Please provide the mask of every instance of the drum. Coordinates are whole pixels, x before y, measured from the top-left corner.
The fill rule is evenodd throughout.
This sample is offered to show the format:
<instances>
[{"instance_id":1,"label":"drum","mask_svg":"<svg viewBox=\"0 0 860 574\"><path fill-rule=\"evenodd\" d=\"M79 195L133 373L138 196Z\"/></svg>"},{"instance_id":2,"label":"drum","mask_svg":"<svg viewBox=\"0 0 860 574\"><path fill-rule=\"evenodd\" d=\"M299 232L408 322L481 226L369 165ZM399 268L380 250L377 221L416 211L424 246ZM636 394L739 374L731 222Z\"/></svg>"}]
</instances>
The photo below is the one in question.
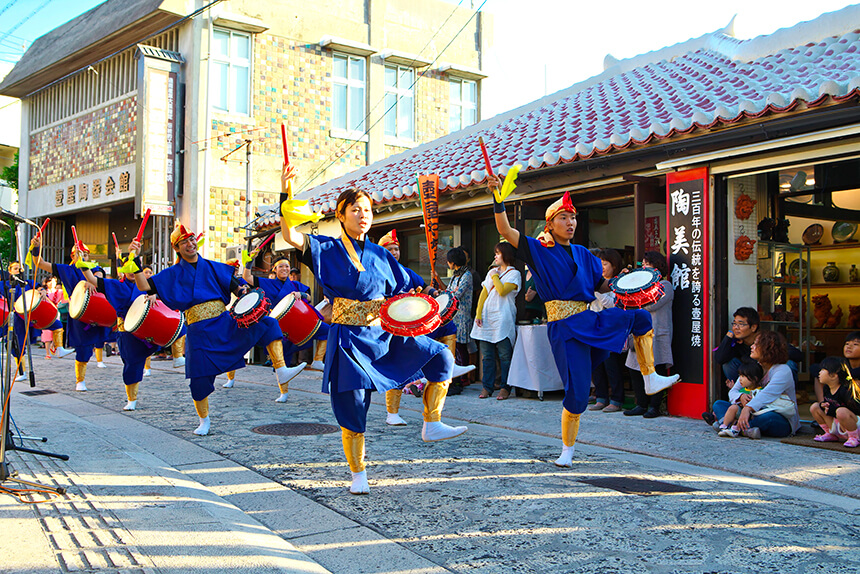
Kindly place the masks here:
<instances>
[{"instance_id":1,"label":"drum","mask_svg":"<svg viewBox=\"0 0 860 574\"><path fill-rule=\"evenodd\" d=\"M253 289L238 299L238 300L230 311L231 316L235 319L240 328L247 328L256 323L267 314L271 306L270 302L261 289Z\"/></svg>"},{"instance_id":2,"label":"drum","mask_svg":"<svg viewBox=\"0 0 860 574\"><path fill-rule=\"evenodd\" d=\"M170 308L159 300L151 301L147 296L142 294L136 298L129 309L124 322L124 329L140 339L162 347L169 347L179 338L186 321L183 314Z\"/></svg>"},{"instance_id":3,"label":"drum","mask_svg":"<svg viewBox=\"0 0 860 574\"><path fill-rule=\"evenodd\" d=\"M5 296L0 296L0 326L6 326L10 313L8 308L8 304Z\"/></svg>"},{"instance_id":4,"label":"drum","mask_svg":"<svg viewBox=\"0 0 860 574\"><path fill-rule=\"evenodd\" d=\"M296 346L301 346L311 339L317 332L322 322L316 311L296 293L289 293L278 302L269 315L277 320L284 335Z\"/></svg>"},{"instance_id":5,"label":"drum","mask_svg":"<svg viewBox=\"0 0 860 574\"><path fill-rule=\"evenodd\" d=\"M80 281L74 289L69 302L69 316L84 323L95 326L110 327L116 323L117 316L115 310L109 303L104 295L93 290L87 289L87 281Z\"/></svg>"},{"instance_id":6,"label":"drum","mask_svg":"<svg viewBox=\"0 0 860 574\"><path fill-rule=\"evenodd\" d=\"M38 329L44 329L53 323L59 316L56 306L49 300L34 290L28 290L15 301L15 311L22 319L26 319L26 310L29 305L29 318L34 327Z\"/></svg>"},{"instance_id":7,"label":"drum","mask_svg":"<svg viewBox=\"0 0 860 574\"><path fill-rule=\"evenodd\" d=\"M452 320L458 309L459 301L451 292L443 291L435 298L440 310L439 313L443 326L448 324Z\"/></svg>"},{"instance_id":8,"label":"drum","mask_svg":"<svg viewBox=\"0 0 860 574\"><path fill-rule=\"evenodd\" d=\"M439 314L439 303L433 298L423 293L406 293L391 298L385 301L380 310L381 325L384 330L395 335L404 336L416 336L428 334L443 324Z\"/></svg>"},{"instance_id":9,"label":"drum","mask_svg":"<svg viewBox=\"0 0 860 574\"><path fill-rule=\"evenodd\" d=\"M662 285L660 284L661 276L659 272L650 268L642 268L610 279L610 289L616 294L616 306L622 309L639 309L660 299L664 293Z\"/></svg>"}]
</instances>

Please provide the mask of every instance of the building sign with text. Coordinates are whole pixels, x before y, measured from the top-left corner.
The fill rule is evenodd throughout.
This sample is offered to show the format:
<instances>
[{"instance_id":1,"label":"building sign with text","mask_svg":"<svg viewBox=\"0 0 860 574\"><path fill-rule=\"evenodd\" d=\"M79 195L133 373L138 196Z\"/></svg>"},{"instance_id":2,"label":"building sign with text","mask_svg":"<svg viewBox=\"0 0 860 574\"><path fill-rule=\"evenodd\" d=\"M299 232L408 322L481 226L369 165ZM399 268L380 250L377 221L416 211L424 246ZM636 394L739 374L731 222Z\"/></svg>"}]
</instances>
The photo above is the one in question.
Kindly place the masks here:
<instances>
[{"instance_id":1,"label":"building sign with text","mask_svg":"<svg viewBox=\"0 0 860 574\"><path fill-rule=\"evenodd\" d=\"M697 417L707 405L707 390L709 343L709 307L710 283L708 263L709 243L708 181L709 177L707 167L667 174L667 234L669 278L674 290L673 313L673 343L674 372L680 374L682 382L673 387L669 396L669 409L672 414Z\"/></svg>"}]
</instances>

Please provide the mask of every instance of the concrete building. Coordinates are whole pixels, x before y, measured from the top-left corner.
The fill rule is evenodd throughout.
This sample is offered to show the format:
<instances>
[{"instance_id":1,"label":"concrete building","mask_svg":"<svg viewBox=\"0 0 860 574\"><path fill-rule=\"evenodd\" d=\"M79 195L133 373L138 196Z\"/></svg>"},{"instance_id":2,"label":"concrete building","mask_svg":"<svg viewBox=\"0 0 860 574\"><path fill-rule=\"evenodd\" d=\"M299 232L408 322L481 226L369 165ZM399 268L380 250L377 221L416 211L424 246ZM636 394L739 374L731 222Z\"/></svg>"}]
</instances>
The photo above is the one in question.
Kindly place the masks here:
<instances>
[{"instance_id":1,"label":"concrete building","mask_svg":"<svg viewBox=\"0 0 860 574\"><path fill-rule=\"evenodd\" d=\"M205 236L204 255L216 259L228 258L246 235L242 227L256 211L276 200L283 157L280 125L285 124L291 159L311 186L479 121L482 57L491 36L491 21L485 14L457 8L440 0L331 0L312 3L283 0L262 3L248 0L110 0L37 39L0 85L0 94L21 99L20 212L31 219L52 217L46 236L46 258L64 261L72 225L102 263L113 255L112 231L124 246L136 234L141 214L149 207L155 216L145 234L145 251L157 265L167 265L173 256L167 240L175 216Z\"/></svg>"},{"instance_id":2,"label":"concrete building","mask_svg":"<svg viewBox=\"0 0 860 574\"><path fill-rule=\"evenodd\" d=\"M0 96L0 125L7 127L0 131L0 169L13 165L15 155L18 151L20 136L16 126L20 125L20 102L15 98ZM17 191L8 186L0 179L0 207L8 210L17 211ZM0 82L12 68L12 64L0 62Z\"/></svg>"}]
</instances>

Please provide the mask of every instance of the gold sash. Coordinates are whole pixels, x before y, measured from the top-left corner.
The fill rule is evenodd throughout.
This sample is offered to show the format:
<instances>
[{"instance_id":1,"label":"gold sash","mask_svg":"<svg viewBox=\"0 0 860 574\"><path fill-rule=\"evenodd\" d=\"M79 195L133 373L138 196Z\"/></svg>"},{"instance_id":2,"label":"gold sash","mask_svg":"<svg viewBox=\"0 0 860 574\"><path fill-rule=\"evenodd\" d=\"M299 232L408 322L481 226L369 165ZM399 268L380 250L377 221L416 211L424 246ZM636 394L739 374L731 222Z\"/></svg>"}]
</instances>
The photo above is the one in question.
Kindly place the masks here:
<instances>
[{"instance_id":1,"label":"gold sash","mask_svg":"<svg viewBox=\"0 0 860 574\"><path fill-rule=\"evenodd\" d=\"M555 300L545 302L547 313L547 318L549 322L562 320L588 309L588 303L581 301Z\"/></svg>"},{"instance_id":2,"label":"gold sash","mask_svg":"<svg viewBox=\"0 0 860 574\"><path fill-rule=\"evenodd\" d=\"M380 299L368 301L361 301L342 298L334 298L332 309L332 323L354 326L381 326L379 313L384 300Z\"/></svg>"},{"instance_id":3,"label":"gold sash","mask_svg":"<svg viewBox=\"0 0 860 574\"><path fill-rule=\"evenodd\" d=\"M186 319L186 323L190 325L197 322L217 317L226 311L226 307L222 300L211 300L196 305L192 307L185 312Z\"/></svg>"}]
</instances>

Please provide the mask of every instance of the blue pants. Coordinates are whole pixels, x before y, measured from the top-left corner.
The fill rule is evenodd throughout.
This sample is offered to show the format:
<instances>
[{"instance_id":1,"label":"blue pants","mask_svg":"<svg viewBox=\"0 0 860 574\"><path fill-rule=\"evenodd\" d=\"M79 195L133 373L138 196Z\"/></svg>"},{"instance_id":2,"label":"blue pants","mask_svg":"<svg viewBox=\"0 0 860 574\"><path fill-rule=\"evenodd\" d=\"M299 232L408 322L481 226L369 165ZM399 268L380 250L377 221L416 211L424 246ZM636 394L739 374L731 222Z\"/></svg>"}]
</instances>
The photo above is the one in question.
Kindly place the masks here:
<instances>
[{"instance_id":1,"label":"blue pants","mask_svg":"<svg viewBox=\"0 0 860 574\"><path fill-rule=\"evenodd\" d=\"M214 383L216 376L212 375L213 376L194 377L190 378L189 386L191 391L192 397L194 401L200 401L208 397L215 390Z\"/></svg>"},{"instance_id":2,"label":"blue pants","mask_svg":"<svg viewBox=\"0 0 860 574\"><path fill-rule=\"evenodd\" d=\"M371 403L372 389L358 389L353 391L335 392L330 394L331 405L337 421L340 426L356 433L364 433L366 429L366 423L367 413Z\"/></svg>"},{"instance_id":3,"label":"blue pants","mask_svg":"<svg viewBox=\"0 0 860 574\"><path fill-rule=\"evenodd\" d=\"M483 388L492 394L494 390L494 386L496 370L495 367L497 354L499 360L501 372L501 388L510 390L508 383L508 378L512 356L513 349L510 339L506 338L496 343L478 340L482 358L482 382Z\"/></svg>"},{"instance_id":4,"label":"blue pants","mask_svg":"<svg viewBox=\"0 0 860 574\"><path fill-rule=\"evenodd\" d=\"M767 436L780 438L789 436L792 430L790 422L784 417L778 413L774 412L767 412L760 415L751 417L749 423L751 427L758 427L763 436ZM718 400L712 405L713 412L718 421L722 421L731 403L723 400Z\"/></svg>"},{"instance_id":5,"label":"blue pants","mask_svg":"<svg viewBox=\"0 0 860 574\"><path fill-rule=\"evenodd\" d=\"M596 403L610 404L621 407L624 401L624 382L622 376L622 367L625 355L612 352L604 362L594 368L592 372L592 377L595 388Z\"/></svg>"}]
</instances>

